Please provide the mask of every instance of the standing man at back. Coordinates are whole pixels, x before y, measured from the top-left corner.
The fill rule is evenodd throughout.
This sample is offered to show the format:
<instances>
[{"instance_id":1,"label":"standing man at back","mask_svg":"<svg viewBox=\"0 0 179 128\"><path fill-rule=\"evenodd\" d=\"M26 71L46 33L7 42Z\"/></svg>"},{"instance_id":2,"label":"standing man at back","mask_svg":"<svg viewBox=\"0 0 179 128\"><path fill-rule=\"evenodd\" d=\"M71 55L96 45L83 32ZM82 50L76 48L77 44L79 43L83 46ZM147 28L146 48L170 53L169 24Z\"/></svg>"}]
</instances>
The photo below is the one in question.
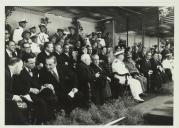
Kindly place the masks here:
<instances>
[{"instance_id":1,"label":"standing man at back","mask_svg":"<svg viewBox=\"0 0 179 128\"><path fill-rule=\"evenodd\" d=\"M23 19L19 21L19 27L16 28L13 33L13 40L17 45L19 41L22 40L22 36L21 36L23 32L25 27L26 27L26 23L29 23L24 19Z\"/></svg>"}]
</instances>

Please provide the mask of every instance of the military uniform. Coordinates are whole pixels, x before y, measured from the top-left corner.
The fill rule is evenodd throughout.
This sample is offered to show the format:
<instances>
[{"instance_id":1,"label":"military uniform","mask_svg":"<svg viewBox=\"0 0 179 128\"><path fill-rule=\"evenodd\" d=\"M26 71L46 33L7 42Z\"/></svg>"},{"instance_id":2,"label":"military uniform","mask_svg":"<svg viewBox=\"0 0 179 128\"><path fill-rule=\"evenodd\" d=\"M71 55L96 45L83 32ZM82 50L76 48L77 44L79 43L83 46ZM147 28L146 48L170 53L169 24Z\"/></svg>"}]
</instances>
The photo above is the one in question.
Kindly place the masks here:
<instances>
[{"instance_id":1,"label":"military uniform","mask_svg":"<svg viewBox=\"0 0 179 128\"><path fill-rule=\"evenodd\" d=\"M21 36L24 30L23 28L19 26L19 27L14 30L13 36L13 40L17 45L19 41L23 39L22 36Z\"/></svg>"},{"instance_id":2,"label":"military uniform","mask_svg":"<svg viewBox=\"0 0 179 128\"><path fill-rule=\"evenodd\" d=\"M112 64L112 71L117 73L120 75L115 75L116 78L119 79L120 84L125 84L126 80L125 74L128 74L129 72L125 66L125 64L119 60L117 59L115 59ZM133 99L140 100L141 100L141 97L140 99L139 94L143 93L141 85L139 81L135 79L134 80L131 76L127 76L127 80L130 87L131 92L133 97L135 98Z\"/></svg>"}]
</instances>

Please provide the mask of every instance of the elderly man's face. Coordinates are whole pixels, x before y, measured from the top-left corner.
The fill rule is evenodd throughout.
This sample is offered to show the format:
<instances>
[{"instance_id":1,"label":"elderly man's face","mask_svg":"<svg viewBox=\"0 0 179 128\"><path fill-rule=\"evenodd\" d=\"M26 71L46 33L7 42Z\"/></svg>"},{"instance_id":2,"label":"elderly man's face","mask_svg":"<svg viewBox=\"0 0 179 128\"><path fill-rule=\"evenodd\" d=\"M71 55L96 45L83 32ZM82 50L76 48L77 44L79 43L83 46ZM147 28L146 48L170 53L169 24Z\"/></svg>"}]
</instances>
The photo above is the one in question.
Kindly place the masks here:
<instances>
[{"instance_id":1,"label":"elderly man's face","mask_svg":"<svg viewBox=\"0 0 179 128\"><path fill-rule=\"evenodd\" d=\"M87 56L84 62L85 64L89 66L91 64L91 60L90 55L88 58Z\"/></svg>"},{"instance_id":2,"label":"elderly man's face","mask_svg":"<svg viewBox=\"0 0 179 128\"><path fill-rule=\"evenodd\" d=\"M51 59L46 59L45 66L48 71L52 71L56 66L57 64L53 58L49 58Z\"/></svg>"},{"instance_id":3,"label":"elderly man's face","mask_svg":"<svg viewBox=\"0 0 179 128\"><path fill-rule=\"evenodd\" d=\"M15 74L18 74L16 75L20 74L23 68L23 62L22 61L18 62L15 66Z\"/></svg>"},{"instance_id":4,"label":"elderly man's face","mask_svg":"<svg viewBox=\"0 0 179 128\"><path fill-rule=\"evenodd\" d=\"M98 66L99 64L99 56L95 55L92 60L94 62L92 63Z\"/></svg>"}]
</instances>

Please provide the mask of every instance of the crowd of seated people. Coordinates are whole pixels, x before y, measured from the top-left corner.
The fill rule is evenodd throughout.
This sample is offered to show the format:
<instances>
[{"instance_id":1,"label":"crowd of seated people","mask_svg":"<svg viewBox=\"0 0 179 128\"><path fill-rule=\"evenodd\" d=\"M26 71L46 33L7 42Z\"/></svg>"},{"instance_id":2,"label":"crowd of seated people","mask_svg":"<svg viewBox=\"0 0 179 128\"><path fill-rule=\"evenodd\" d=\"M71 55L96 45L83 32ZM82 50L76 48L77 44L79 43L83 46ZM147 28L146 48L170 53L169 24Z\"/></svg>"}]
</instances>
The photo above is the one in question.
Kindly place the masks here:
<instances>
[{"instance_id":1,"label":"crowd of seated people","mask_svg":"<svg viewBox=\"0 0 179 128\"><path fill-rule=\"evenodd\" d=\"M64 108L67 117L74 108L78 107L88 109L92 103L98 106L103 105L108 100L112 98L118 98L119 96L123 96L124 91L129 91L134 100L139 103L144 101L143 97L149 92L158 92L161 88L163 82L172 81L173 61L172 55L167 44L161 53L157 51L148 49L139 45L135 45L132 47L127 47L124 45L119 45L112 49L112 40L109 32L103 37L101 32L94 32L86 36L79 34L77 39L76 32L76 28L72 26L69 27L69 35L62 29L57 29L57 32L53 35L48 35L46 24L39 24L40 33L36 33L36 27L33 26L27 30L26 26L27 22L24 20L19 21L19 27L12 31L8 29L5 30L5 118L5 124L28 124L29 115L28 114L33 112L33 116L36 124L44 124L48 121L55 118L54 113Z\"/></svg>"}]
</instances>

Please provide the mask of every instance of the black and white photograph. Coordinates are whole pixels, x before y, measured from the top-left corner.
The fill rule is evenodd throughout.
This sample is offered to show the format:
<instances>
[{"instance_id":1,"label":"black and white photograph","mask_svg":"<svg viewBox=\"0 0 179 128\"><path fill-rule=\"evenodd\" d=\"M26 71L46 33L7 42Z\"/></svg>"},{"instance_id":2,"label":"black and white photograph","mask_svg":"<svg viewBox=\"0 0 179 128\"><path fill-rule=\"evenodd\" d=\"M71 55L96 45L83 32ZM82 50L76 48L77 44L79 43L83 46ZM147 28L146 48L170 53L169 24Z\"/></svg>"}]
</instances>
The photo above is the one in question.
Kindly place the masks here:
<instances>
[{"instance_id":1,"label":"black and white photograph","mask_svg":"<svg viewBox=\"0 0 179 128\"><path fill-rule=\"evenodd\" d=\"M81 6L57 6L54 2L54 6L4 6L4 13L4 47L4 58L1 60L4 65L4 86L4 100L4 126L13 125L63 125L72 126L76 125L101 126L120 126L137 125L156 126L160 125L165 126L174 126L174 62L175 58L174 51L174 34L175 6L121 6L118 4L115 6L91 6L87 5Z\"/></svg>"}]
</instances>

